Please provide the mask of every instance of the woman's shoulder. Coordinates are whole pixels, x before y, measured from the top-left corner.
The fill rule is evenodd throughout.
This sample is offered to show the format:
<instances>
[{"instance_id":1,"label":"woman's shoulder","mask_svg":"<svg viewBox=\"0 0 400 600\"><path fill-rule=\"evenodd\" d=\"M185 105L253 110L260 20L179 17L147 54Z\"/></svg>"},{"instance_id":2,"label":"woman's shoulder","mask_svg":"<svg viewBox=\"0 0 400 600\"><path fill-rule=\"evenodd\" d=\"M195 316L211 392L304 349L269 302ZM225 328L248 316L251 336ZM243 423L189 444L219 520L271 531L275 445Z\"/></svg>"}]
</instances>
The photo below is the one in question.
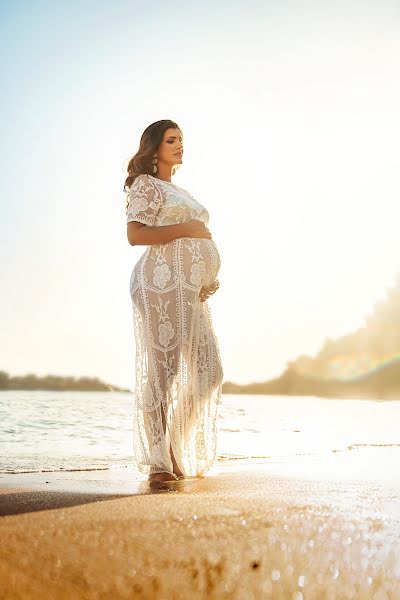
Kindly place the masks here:
<instances>
[{"instance_id":1,"label":"woman's shoulder","mask_svg":"<svg viewBox=\"0 0 400 600\"><path fill-rule=\"evenodd\" d=\"M139 173L135 178L131 184L129 188L128 193L140 193L144 192L147 193L153 191L159 193L158 189L150 175L143 173Z\"/></svg>"}]
</instances>

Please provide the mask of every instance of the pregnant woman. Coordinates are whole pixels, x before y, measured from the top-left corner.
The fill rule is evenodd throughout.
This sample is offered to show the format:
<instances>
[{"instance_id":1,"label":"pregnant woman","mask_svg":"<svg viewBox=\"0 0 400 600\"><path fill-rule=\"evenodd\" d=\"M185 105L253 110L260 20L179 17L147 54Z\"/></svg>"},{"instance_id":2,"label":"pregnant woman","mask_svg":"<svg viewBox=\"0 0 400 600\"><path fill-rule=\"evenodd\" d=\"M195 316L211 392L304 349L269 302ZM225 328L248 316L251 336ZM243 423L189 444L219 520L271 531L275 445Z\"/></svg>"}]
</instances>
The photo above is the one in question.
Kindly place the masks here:
<instances>
[{"instance_id":1,"label":"pregnant woman","mask_svg":"<svg viewBox=\"0 0 400 600\"><path fill-rule=\"evenodd\" d=\"M217 276L220 268L220 255L208 229L209 213L189 192L171 182L171 177L182 162L183 152L183 139L181 130L174 121L162 120L149 125L142 134L138 151L130 160L124 188L127 192L127 236L130 244L147 246L132 270L130 285L136 346L136 371L133 432L134 454L139 471L149 475L149 481L162 481L202 475L208 471L216 459L219 407L221 401L223 372L217 339L213 327L207 298L219 288Z\"/></svg>"}]
</instances>

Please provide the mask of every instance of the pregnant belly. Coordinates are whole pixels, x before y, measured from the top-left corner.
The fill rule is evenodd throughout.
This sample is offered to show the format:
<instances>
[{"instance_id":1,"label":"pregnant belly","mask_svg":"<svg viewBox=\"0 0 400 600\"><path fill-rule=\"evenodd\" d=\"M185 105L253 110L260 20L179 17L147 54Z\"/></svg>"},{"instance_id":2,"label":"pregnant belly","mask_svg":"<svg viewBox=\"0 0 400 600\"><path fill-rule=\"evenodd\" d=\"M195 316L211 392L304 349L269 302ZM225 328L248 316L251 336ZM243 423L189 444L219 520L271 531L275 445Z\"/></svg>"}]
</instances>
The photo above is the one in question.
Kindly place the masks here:
<instances>
[{"instance_id":1,"label":"pregnant belly","mask_svg":"<svg viewBox=\"0 0 400 600\"><path fill-rule=\"evenodd\" d=\"M206 238L179 238L174 242L178 245L178 250L182 267L185 274L185 280L189 283L199 288L203 286L209 286L214 282L218 275L221 263L220 256L216 245L214 241Z\"/></svg>"},{"instance_id":2,"label":"pregnant belly","mask_svg":"<svg viewBox=\"0 0 400 600\"><path fill-rule=\"evenodd\" d=\"M136 264L132 272L130 283L131 296L139 286L162 291L178 285L179 280L188 287L195 288L199 290L204 286L208 287L214 282L218 275L221 263L219 252L214 241L206 238L190 238L186 237L176 239L168 243L149 246Z\"/></svg>"}]
</instances>

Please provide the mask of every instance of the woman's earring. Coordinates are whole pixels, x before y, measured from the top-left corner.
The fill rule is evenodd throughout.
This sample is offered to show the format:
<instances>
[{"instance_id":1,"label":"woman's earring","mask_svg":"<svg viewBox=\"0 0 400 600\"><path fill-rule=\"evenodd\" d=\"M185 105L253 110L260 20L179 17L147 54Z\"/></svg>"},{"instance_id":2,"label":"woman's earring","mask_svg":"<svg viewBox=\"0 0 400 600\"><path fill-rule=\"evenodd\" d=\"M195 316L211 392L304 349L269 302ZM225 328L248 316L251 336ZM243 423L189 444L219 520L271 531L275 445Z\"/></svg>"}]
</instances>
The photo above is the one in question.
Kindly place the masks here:
<instances>
[{"instance_id":1,"label":"woman's earring","mask_svg":"<svg viewBox=\"0 0 400 600\"><path fill-rule=\"evenodd\" d=\"M157 151L153 156L152 162L153 166L153 172L154 174L157 173Z\"/></svg>"}]
</instances>

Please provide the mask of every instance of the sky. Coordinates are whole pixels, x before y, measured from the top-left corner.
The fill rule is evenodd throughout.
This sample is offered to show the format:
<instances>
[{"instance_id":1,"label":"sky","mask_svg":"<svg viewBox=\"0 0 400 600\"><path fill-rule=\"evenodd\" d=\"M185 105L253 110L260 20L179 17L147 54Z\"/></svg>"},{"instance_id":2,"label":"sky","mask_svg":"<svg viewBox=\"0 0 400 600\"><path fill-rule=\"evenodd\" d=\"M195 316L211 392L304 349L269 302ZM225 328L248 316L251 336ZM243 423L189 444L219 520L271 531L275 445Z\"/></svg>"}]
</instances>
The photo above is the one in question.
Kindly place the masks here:
<instances>
[{"instance_id":1,"label":"sky","mask_svg":"<svg viewBox=\"0 0 400 600\"><path fill-rule=\"evenodd\" d=\"M172 181L190 191L210 212L209 228L221 254L220 289L208 301L221 353L225 381L244 383L277 377L300 354L315 355L327 338L334 339L359 328L400 272L398 209L399 196L400 82L400 4L387 0L312 0L165 2L107 1L30 1L0 1L0 129L0 256L1 278L0 311L0 369L17 376L29 373L96 377L113 384L133 389L135 350L129 282L132 269L146 247L133 247L127 242L124 185L127 164L138 149L141 133L151 122L169 118L179 123L184 135L185 159Z\"/></svg>"}]
</instances>

